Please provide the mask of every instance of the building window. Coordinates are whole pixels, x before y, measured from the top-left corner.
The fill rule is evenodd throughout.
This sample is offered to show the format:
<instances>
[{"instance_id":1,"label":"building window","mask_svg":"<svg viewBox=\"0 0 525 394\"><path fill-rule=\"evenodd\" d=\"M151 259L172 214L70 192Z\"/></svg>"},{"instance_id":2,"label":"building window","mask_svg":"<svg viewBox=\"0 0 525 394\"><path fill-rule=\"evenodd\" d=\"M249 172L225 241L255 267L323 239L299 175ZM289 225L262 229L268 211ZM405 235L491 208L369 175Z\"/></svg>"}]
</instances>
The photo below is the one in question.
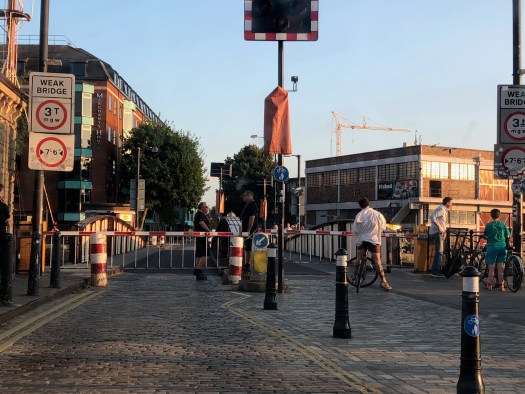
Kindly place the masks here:
<instances>
[{"instance_id":1,"label":"building window","mask_svg":"<svg viewBox=\"0 0 525 394\"><path fill-rule=\"evenodd\" d=\"M422 173L423 177L427 178L440 179L448 179L448 163L444 162L430 162L422 161Z\"/></svg>"},{"instance_id":2,"label":"building window","mask_svg":"<svg viewBox=\"0 0 525 394\"><path fill-rule=\"evenodd\" d=\"M341 185L350 185L357 184L358 182L358 170L356 169L346 169L340 171L340 181Z\"/></svg>"},{"instance_id":3,"label":"building window","mask_svg":"<svg viewBox=\"0 0 525 394\"><path fill-rule=\"evenodd\" d=\"M430 193L430 197L442 197L442 192L441 181L430 181L429 185Z\"/></svg>"},{"instance_id":4,"label":"building window","mask_svg":"<svg viewBox=\"0 0 525 394\"><path fill-rule=\"evenodd\" d=\"M308 187L320 187L321 185L321 173L313 173L311 174L307 174L307 183Z\"/></svg>"},{"instance_id":5,"label":"building window","mask_svg":"<svg viewBox=\"0 0 525 394\"><path fill-rule=\"evenodd\" d=\"M84 93L86 92L82 93L82 109L81 109L83 118L84 117L88 117L92 116L92 94L90 93Z\"/></svg>"},{"instance_id":6,"label":"building window","mask_svg":"<svg viewBox=\"0 0 525 394\"><path fill-rule=\"evenodd\" d=\"M465 164L451 163L451 179L460 180L475 180L475 168L474 164Z\"/></svg>"},{"instance_id":7,"label":"building window","mask_svg":"<svg viewBox=\"0 0 525 394\"><path fill-rule=\"evenodd\" d=\"M372 167L363 167L359 169L359 182L363 183L364 182L374 182L375 180L375 167L371 166Z\"/></svg>"},{"instance_id":8,"label":"building window","mask_svg":"<svg viewBox=\"0 0 525 394\"><path fill-rule=\"evenodd\" d=\"M412 161L414 162L409 162L399 163L398 166L398 179L416 179L418 178L419 170L418 162Z\"/></svg>"},{"instance_id":9,"label":"building window","mask_svg":"<svg viewBox=\"0 0 525 394\"><path fill-rule=\"evenodd\" d=\"M108 107L110 111L111 111L113 104L112 97L109 93L108 96Z\"/></svg>"},{"instance_id":10,"label":"building window","mask_svg":"<svg viewBox=\"0 0 525 394\"><path fill-rule=\"evenodd\" d=\"M337 171L331 171L323 173L323 185L326 186L337 186Z\"/></svg>"},{"instance_id":11,"label":"building window","mask_svg":"<svg viewBox=\"0 0 525 394\"><path fill-rule=\"evenodd\" d=\"M476 212L462 211L452 210L449 212L450 216L450 224L453 225L475 225L476 223Z\"/></svg>"},{"instance_id":12,"label":"building window","mask_svg":"<svg viewBox=\"0 0 525 394\"><path fill-rule=\"evenodd\" d=\"M398 179L397 174L397 164L387 164L385 165L379 165L378 168L378 180L381 181L392 181Z\"/></svg>"}]
</instances>

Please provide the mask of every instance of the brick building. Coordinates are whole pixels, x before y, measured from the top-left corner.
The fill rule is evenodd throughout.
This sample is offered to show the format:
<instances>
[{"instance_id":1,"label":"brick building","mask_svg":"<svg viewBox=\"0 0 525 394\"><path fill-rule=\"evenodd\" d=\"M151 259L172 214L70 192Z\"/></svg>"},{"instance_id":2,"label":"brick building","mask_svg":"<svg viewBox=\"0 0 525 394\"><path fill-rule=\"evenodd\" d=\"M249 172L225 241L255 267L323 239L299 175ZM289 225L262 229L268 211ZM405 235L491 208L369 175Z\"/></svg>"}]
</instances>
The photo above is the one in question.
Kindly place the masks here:
<instances>
[{"instance_id":1,"label":"brick building","mask_svg":"<svg viewBox=\"0 0 525 394\"><path fill-rule=\"evenodd\" d=\"M67 45L50 45L48 50L52 65L48 65L48 72L74 74L76 83L75 104L75 134L74 169L71 173L45 171L45 188L50 209L60 226L66 228L75 223L84 219L91 213L113 213L130 223L134 222L133 213L129 208L129 195L122 193L130 186L121 184L118 176L122 143L126 133L146 119L158 120L157 116L123 78L107 63L82 49ZM31 214L34 183L33 171L27 169L27 148L17 162L18 175L15 197L20 222L24 220ZM19 45L18 66L17 72L27 86L29 73L38 70L39 45Z\"/></svg>"},{"instance_id":2,"label":"brick building","mask_svg":"<svg viewBox=\"0 0 525 394\"><path fill-rule=\"evenodd\" d=\"M499 208L503 213L502 218L510 225L510 216L512 212L512 194L508 180L494 178L494 166L493 151L488 151L437 146L414 145L393 149L306 161L306 225L311 226L335 219L353 219L359 210L357 201L364 197L368 198L373 206L384 214L388 222L402 225L406 227L428 223L430 213L439 205L444 197L449 196L454 199L454 206L450 213L451 226L472 229L483 229L485 223L490 220L490 209Z\"/></svg>"}]
</instances>

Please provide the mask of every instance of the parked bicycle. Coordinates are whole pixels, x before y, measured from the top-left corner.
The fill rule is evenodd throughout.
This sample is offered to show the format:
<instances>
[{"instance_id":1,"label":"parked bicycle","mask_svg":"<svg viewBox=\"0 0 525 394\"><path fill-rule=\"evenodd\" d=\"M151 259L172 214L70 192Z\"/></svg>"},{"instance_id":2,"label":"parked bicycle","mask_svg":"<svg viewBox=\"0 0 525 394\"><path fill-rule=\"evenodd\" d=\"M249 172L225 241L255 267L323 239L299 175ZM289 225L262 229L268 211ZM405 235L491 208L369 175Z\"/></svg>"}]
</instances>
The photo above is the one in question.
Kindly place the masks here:
<instances>
[{"instance_id":1,"label":"parked bicycle","mask_svg":"<svg viewBox=\"0 0 525 394\"><path fill-rule=\"evenodd\" d=\"M376 269L373 261L368 252L363 255L363 257L360 262L357 262L357 257L351 258L348 264L347 279L350 284L356 287L356 293L360 292L359 291L360 287L367 287L373 284L377 279L379 275ZM356 272L355 280L351 280L354 272ZM352 272L352 276L348 277L348 272ZM356 262L359 265L355 271L355 267Z\"/></svg>"},{"instance_id":2,"label":"parked bicycle","mask_svg":"<svg viewBox=\"0 0 525 394\"><path fill-rule=\"evenodd\" d=\"M510 248L507 252L506 258L503 269L503 278L499 278L497 269L494 274L495 282L495 287L500 287L503 279L504 286L512 292L517 292L521 287L523 276L523 263L518 254L511 249ZM482 274L480 277L480 281L486 289L488 286L488 266L485 261L485 247L474 252L474 258L471 260L473 264Z\"/></svg>"}]
</instances>

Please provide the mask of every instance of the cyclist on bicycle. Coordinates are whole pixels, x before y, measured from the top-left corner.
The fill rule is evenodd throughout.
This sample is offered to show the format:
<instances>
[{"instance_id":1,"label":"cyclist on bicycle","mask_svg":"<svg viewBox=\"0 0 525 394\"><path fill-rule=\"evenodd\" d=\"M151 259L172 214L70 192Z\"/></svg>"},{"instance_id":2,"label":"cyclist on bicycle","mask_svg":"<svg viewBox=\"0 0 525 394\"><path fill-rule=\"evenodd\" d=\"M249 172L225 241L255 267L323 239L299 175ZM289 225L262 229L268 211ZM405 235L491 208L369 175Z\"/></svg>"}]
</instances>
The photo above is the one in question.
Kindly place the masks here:
<instances>
[{"instance_id":1,"label":"cyclist on bicycle","mask_svg":"<svg viewBox=\"0 0 525 394\"><path fill-rule=\"evenodd\" d=\"M358 201L361 211L356 215L353 226L353 231L356 235L357 251L357 257L356 261L360 262L368 249L370 253L376 269L381 278L380 288L391 292L392 288L386 279L382 265L380 253L381 249L381 241L382 233L386 227L386 221L383 215L369 206L370 204L368 198L364 198ZM353 274L350 280L351 284L355 282L359 264L355 264Z\"/></svg>"},{"instance_id":2,"label":"cyclist on bicycle","mask_svg":"<svg viewBox=\"0 0 525 394\"><path fill-rule=\"evenodd\" d=\"M505 224L499 220L500 214L500 210L496 209L492 209L490 213L493 220L486 225L484 232L484 236L487 240L486 255L485 260L489 270L486 286L490 291L493 287L495 267L497 265L498 277L501 282L500 287L501 291L505 291L505 285L503 279L503 267L506 257L506 252L507 246L510 236L510 231Z\"/></svg>"}]
</instances>

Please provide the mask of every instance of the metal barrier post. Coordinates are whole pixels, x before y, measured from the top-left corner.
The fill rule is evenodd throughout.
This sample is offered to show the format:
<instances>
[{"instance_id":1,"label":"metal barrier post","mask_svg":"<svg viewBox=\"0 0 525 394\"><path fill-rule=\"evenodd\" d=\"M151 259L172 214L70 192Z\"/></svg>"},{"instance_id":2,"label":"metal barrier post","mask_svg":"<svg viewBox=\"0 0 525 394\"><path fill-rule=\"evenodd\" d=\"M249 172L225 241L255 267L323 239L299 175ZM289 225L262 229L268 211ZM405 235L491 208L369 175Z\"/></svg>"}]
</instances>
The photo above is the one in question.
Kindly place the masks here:
<instances>
[{"instance_id":1,"label":"metal barrier post","mask_svg":"<svg viewBox=\"0 0 525 394\"><path fill-rule=\"evenodd\" d=\"M52 258L51 265L50 286L52 288L60 288L60 249L61 245L60 240L60 233L57 229L53 234L52 243L53 241Z\"/></svg>"},{"instance_id":2,"label":"metal barrier post","mask_svg":"<svg viewBox=\"0 0 525 394\"><path fill-rule=\"evenodd\" d=\"M268 263L266 275L266 290L264 302L264 310L277 310L276 293L276 286L275 267L277 251L277 246L273 243L269 244L267 250L267 261Z\"/></svg>"},{"instance_id":3,"label":"metal barrier post","mask_svg":"<svg viewBox=\"0 0 525 394\"><path fill-rule=\"evenodd\" d=\"M91 255L90 259L91 269L91 286L107 286L107 252L106 235L101 233L96 233L91 235L90 236L90 249Z\"/></svg>"},{"instance_id":4,"label":"metal barrier post","mask_svg":"<svg viewBox=\"0 0 525 394\"><path fill-rule=\"evenodd\" d=\"M335 320L333 328L333 337L338 338L351 338L351 331L349 319L348 300L347 264L348 254L346 250L341 248L335 253L336 257L336 307Z\"/></svg>"},{"instance_id":5,"label":"metal barrier post","mask_svg":"<svg viewBox=\"0 0 525 394\"><path fill-rule=\"evenodd\" d=\"M481 371L480 321L478 312L479 306L479 280L480 272L473 266L468 266L459 274L463 278L462 289L461 350L460 373L459 379L457 385L457 394L477 393L482 394L485 392Z\"/></svg>"},{"instance_id":6,"label":"metal barrier post","mask_svg":"<svg viewBox=\"0 0 525 394\"><path fill-rule=\"evenodd\" d=\"M12 286L13 264L13 248L14 240L13 235L8 233L4 242L1 249L2 251L0 266L1 282L1 301L4 306L8 306L12 305Z\"/></svg>"}]
</instances>

